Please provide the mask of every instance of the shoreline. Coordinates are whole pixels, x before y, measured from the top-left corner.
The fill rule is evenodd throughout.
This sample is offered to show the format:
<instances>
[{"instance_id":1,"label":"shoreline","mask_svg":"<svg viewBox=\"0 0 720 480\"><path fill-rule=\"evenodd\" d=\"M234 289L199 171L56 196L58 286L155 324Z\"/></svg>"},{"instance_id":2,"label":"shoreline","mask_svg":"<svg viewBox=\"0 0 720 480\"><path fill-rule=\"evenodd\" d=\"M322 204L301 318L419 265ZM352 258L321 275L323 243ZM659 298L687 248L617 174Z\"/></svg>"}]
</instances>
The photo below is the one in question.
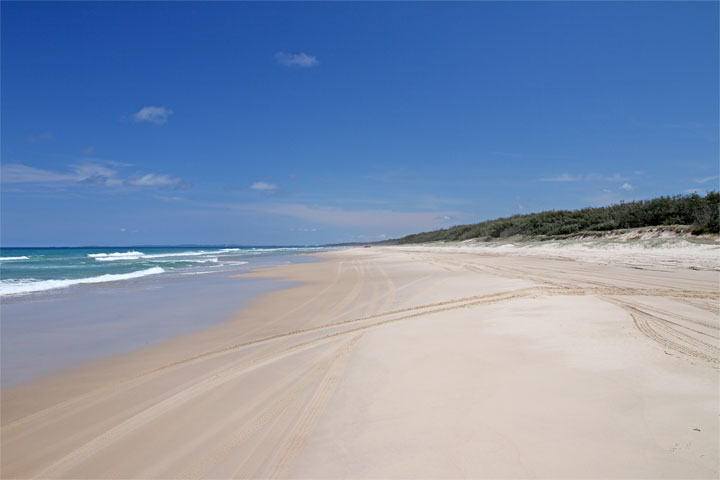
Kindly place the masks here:
<instances>
[{"instance_id":1,"label":"shoreline","mask_svg":"<svg viewBox=\"0 0 720 480\"><path fill-rule=\"evenodd\" d=\"M162 338L155 342L136 348L99 356L65 366L41 376L5 386L0 389L0 394L24 397L24 402L36 403L31 409L46 403L53 403L57 399L46 399L50 402L37 402L34 392L38 389L44 390L47 386L56 391L64 391L68 397L85 394L91 391L105 388L106 384L148 374L168 364L172 364L185 358L204 355L210 348L214 349L219 344L235 345L234 339L239 335L244 336L247 332L235 332L237 325L258 302L266 301L266 296L296 288L303 283L273 271L293 265L299 265L305 262L283 264L266 265L250 269L246 272L234 273L225 272L221 274L227 278L267 281L267 286L244 297L242 302L231 309L231 313L215 319L202 328ZM321 254L314 253L297 255L307 257L315 257L315 262ZM4 425L4 418L0 415Z\"/></svg>"},{"instance_id":2,"label":"shoreline","mask_svg":"<svg viewBox=\"0 0 720 480\"><path fill-rule=\"evenodd\" d=\"M137 282L111 283L68 291L51 291L41 296L4 299L0 307L3 316L2 333L2 388L33 382L47 376L107 358L146 349L178 337L208 329L231 319L250 302L267 292L285 288L290 285L275 279L232 278L255 268L270 268L279 261L303 262L307 259L283 256L265 260L258 265L248 265L245 271L238 269L201 275L147 278Z\"/></svg>"},{"instance_id":3,"label":"shoreline","mask_svg":"<svg viewBox=\"0 0 720 480\"><path fill-rule=\"evenodd\" d=\"M241 275L250 278L273 278L296 285L261 295L221 324L117 357L104 359L22 386L2 390L3 473L12 478L69 476L174 478L187 476L330 478L424 477L577 476L588 472L601 477L653 476L703 478L717 474L718 357L707 335L718 335L718 272L687 270L647 270L544 258L375 247L321 253L322 262L277 266ZM671 331L657 317L680 324Z\"/></svg>"}]
</instances>

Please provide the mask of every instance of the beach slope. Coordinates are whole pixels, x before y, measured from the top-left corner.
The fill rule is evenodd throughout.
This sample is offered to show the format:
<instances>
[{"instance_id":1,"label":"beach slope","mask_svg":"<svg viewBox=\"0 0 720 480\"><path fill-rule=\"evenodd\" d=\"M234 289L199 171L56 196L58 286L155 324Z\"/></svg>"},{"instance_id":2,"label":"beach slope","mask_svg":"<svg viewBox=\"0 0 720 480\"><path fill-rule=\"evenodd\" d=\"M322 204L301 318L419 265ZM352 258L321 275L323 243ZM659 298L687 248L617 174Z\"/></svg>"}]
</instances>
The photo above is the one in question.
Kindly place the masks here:
<instances>
[{"instance_id":1,"label":"beach slope","mask_svg":"<svg viewBox=\"0 0 720 480\"><path fill-rule=\"evenodd\" d=\"M505 255L499 252L386 247L334 251L319 255L323 261L272 268L251 274L301 282L295 287L266 294L220 326L135 352L86 365L2 392L2 478L718 478L720 271L604 264L544 256Z\"/></svg>"}]
</instances>

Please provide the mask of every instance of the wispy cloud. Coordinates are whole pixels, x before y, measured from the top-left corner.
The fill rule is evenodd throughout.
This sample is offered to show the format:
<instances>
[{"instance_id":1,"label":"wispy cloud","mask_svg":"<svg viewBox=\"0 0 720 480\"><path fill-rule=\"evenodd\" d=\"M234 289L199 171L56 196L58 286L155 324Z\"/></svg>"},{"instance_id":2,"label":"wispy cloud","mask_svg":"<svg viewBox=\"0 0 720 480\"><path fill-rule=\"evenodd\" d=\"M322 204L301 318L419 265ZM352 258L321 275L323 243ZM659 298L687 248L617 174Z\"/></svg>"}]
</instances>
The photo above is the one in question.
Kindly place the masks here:
<instances>
[{"instance_id":1,"label":"wispy cloud","mask_svg":"<svg viewBox=\"0 0 720 480\"><path fill-rule=\"evenodd\" d=\"M616 188L605 188L599 193L590 195L584 198L587 201L597 206L601 206L618 203L622 201L630 201L634 200L635 194L630 193L636 191L636 186L626 182Z\"/></svg>"},{"instance_id":2,"label":"wispy cloud","mask_svg":"<svg viewBox=\"0 0 720 480\"><path fill-rule=\"evenodd\" d=\"M624 197L621 193L607 189L603 189L600 193L594 194L589 196L585 198L585 200L596 206L603 206L617 203L624 199Z\"/></svg>"},{"instance_id":3,"label":"wispy cloud","mask_svg":"<svg viewBox=\"0 0 720 480\"><path fill-rule=\"evenodd\" d=\"M96 147L92 146L89 146L84 148L80 151L84 154L89 155L96 153Z\"/></svg>"},{"instance_id":4,"label":"wispy cloud","mask_svg":"<svg viewBox=\"0 0 720 480\"><path fill-rule=\"evenodd\" d=\"M276 215L297 218L316 224L323 224L336 226L361 228L382 227L390 229L399 229L418 230L448 226L451 219L457 218L458 213L449 211L409 212L404 212L392 210L350 210L338 207L320 206L286 203L276 203L274 204L212 204L213 207L230 209L265 215Z\"/></svg>"},{"instance_id":5,"label":"wispy cloud","mask_svg":"<svg viewBox=\"0 0 720 480\"><path fill-rule=\"evenodd\" d=\"M77 183L89 185L119 185L123 183L121 179L117 177L117 171L102 165L86 163L71 166L68 172L60 172L37 168L21 164L3 164L0 170L0 178L3 183L64 183L66 184Z\"/></svg>"},{"instance_id":6,"label":"wispy cloud","mask_svg":"<svg viewBox=\"0 0 720 480\"><path fill-rule=\"evenodd\" d=\"M539 179L539 181L544 182L575 182L583 179L581 176L573 176L569 174L565 173L558 175Z\"/></svg>"},{"instance_id":7,"label":"wispy cloud","mask_svg":"<svg viewBox=\"0 0 720 480\"><path fill-rule=\"evenodd\" d=\"M566 182L589 181L621 182L625 182L629 179L619 173L610 176L596 173L590 173L582 175L573 175L566 173L538 179L538 181L545 182Z\"/></svg>"},{"instance_id":8,"label":"wispy cloud","mask_svg":"<svg viewBox=\"0 0 720 480\"><path fill-rule=\"evenodd\" d=\"M284 66L289 67L308 68L316 66L320 63L315 56L304 53L298 53L296 54L284 52L277 52L275 56L277 63Z\"/></svg>"},{"instance_id":9,"label":"wispy cloud","mask_svg":"<svg viewBox=\"0 0 720 480\"><path fill-rule=\"evenodd\" d=\"M615 173L614 175L607 177L602 177L602 176L598 179L613 182L625 182L629 178L624 176L619 173Z\"/></svg>"},{"instance_id":10,"label":"wispy cloud","mask_svg":"<svg viewBox=\"0 0 720 480\"><path fill-rule=\"evenodd\" d=\"M32 143L36 143L50 140L53 138L53 134L50 132L42 132L42 133L31 135L26 136L27 141L31 142Z\"/></svg>"},{"instance_id":11,"label":"wispy cloud","mask_svg":"<svg viewBox=\"0 0 720 480\"><path fill-rule=\"evenodd\" d=\"M4 183L36 183L59 182L68 182L77 181L77 176L71 173L66 173L54 172L42 169L36 168L21 164L3 164L0 168L0 180Z\"/></svg>"},{"instance_id":12,"label":"wispy cloud","mask_svg":"<svg viewBox=\"0 0 720 480\"><path fill-rule=\"evenodd\" d=\"M702 184L710 182L719 178L716 174L715 176L710 176L701 178L697 178L694 180L698 183Z\"/></svg>"},{"instance_id":13,"label":"wispy cloud","mask_svg":"<svg viewBox=\"0 0 720 480\"><path fill-rule=\"evenodd\" d=\"M159 125L167 123L169 116L173 114L173 111L164 107L154 106L145 106L135 113L132 116L135 122L147 122Z\"/></svg>"},{"instance_id":14,"label":"wispy cloud","mask_svg":"<svg viewBox=\"0 0 720 480\"><path fill-rule=\"evenodd\" d=\"M170 202L181 202L187 200L183 197L175 196L170 196L156 195L155 198L165 201Z\"/></svg>"},{"instance_id":15,"label":"wispy cloud","mask_svg":"<svg viewBox=\"0 0 720 480\"><path fill-rule=\"evenodd\" d=\"M118 172L103 165L88 163L77 165L72 166L78 183L89 185L119 186L123 184L123 180L118 177Z\"/></svg>"},{"instance_id":16,"label":"wispy cloud","mask_svg":"<svg viewBox=\"0 0 720 480\"><path fill-rule=\"evenodd\" d=\"M125 182L129 185L152 187L163 187L178 186L182 184L183 182L181 178L165 174L147 174L138 178L127 180Z\"/></svg>"},{"instance_id":17,"label":"wispy cloud","mask_svg":"<svg viewBox=\"0 0 720 480\"><path fill-rule=\"evenodd\" d=\"M154 173L130 176L122 175L118 170L108 167L108 165L123 166L130 165L119 162L105 162L105 164L97 163L84 163L69 165L67 171L54 171L21 164L5 164L0 167L0 181L4 183L55 184L70 185L74 184L116 187L128 186L149 187L179 187L187 185L180 178L172 175Z\"/></svg>"},{"instance_id":18,"label":"wispy cloud","mask_svg":"<svg viewBox=\"0 0 720 480\"><path fill-rule=\"evenodd\" d=\"M262 181L259 181L252 184L249 188L253 190L270 192L278 190L279 186L275 184Z\"/></svg>"}]
</instances>

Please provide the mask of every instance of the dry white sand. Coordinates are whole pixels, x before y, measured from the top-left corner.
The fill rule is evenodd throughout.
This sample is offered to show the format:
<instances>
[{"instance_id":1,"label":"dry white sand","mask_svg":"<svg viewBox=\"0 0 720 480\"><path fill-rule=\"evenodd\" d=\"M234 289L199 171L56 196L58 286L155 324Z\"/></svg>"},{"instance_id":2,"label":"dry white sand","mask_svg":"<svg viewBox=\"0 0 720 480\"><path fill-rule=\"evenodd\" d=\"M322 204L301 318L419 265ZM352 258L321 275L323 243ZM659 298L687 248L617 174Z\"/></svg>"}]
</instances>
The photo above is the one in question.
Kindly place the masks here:
<instances>
[{"instance_id":1,"label":"dry white sand","mask_svg":"<svg viewBox=\"0 0 720 480\"><path fill-rule=\"evenodd\" d=\"M325 262L285 266L255 274L305 282L299 286L265 295L224 325L141 351L97 362L2 392L2 478L529 478L718 478L720 275L717 271L663 268L659 270L473 251L373 248L324 253Z\"/></svg>"}]
</instances>

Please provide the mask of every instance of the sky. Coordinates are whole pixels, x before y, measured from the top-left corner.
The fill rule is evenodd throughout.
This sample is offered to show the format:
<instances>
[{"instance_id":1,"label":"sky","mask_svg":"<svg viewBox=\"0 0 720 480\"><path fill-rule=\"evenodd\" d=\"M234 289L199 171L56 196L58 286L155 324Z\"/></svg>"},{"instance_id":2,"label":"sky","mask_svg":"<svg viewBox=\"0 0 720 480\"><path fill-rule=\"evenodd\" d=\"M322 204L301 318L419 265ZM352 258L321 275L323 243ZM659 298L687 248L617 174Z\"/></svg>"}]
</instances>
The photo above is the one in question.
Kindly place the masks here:
<instances>
[{"instance_id":1,"label":"sky","mask_svg":"<svg viewBox=\"0 0 720 480\"><path fill-rule=\"evenodd\" d=\"M1 99L0 244L7 246L158 245L182 244L297 245L371 241L500 217L552 209L570 209L718 189L718 67L718 2L371 2L256 2L70 2L1 2Z\"/></svg>"}]
</instances>

